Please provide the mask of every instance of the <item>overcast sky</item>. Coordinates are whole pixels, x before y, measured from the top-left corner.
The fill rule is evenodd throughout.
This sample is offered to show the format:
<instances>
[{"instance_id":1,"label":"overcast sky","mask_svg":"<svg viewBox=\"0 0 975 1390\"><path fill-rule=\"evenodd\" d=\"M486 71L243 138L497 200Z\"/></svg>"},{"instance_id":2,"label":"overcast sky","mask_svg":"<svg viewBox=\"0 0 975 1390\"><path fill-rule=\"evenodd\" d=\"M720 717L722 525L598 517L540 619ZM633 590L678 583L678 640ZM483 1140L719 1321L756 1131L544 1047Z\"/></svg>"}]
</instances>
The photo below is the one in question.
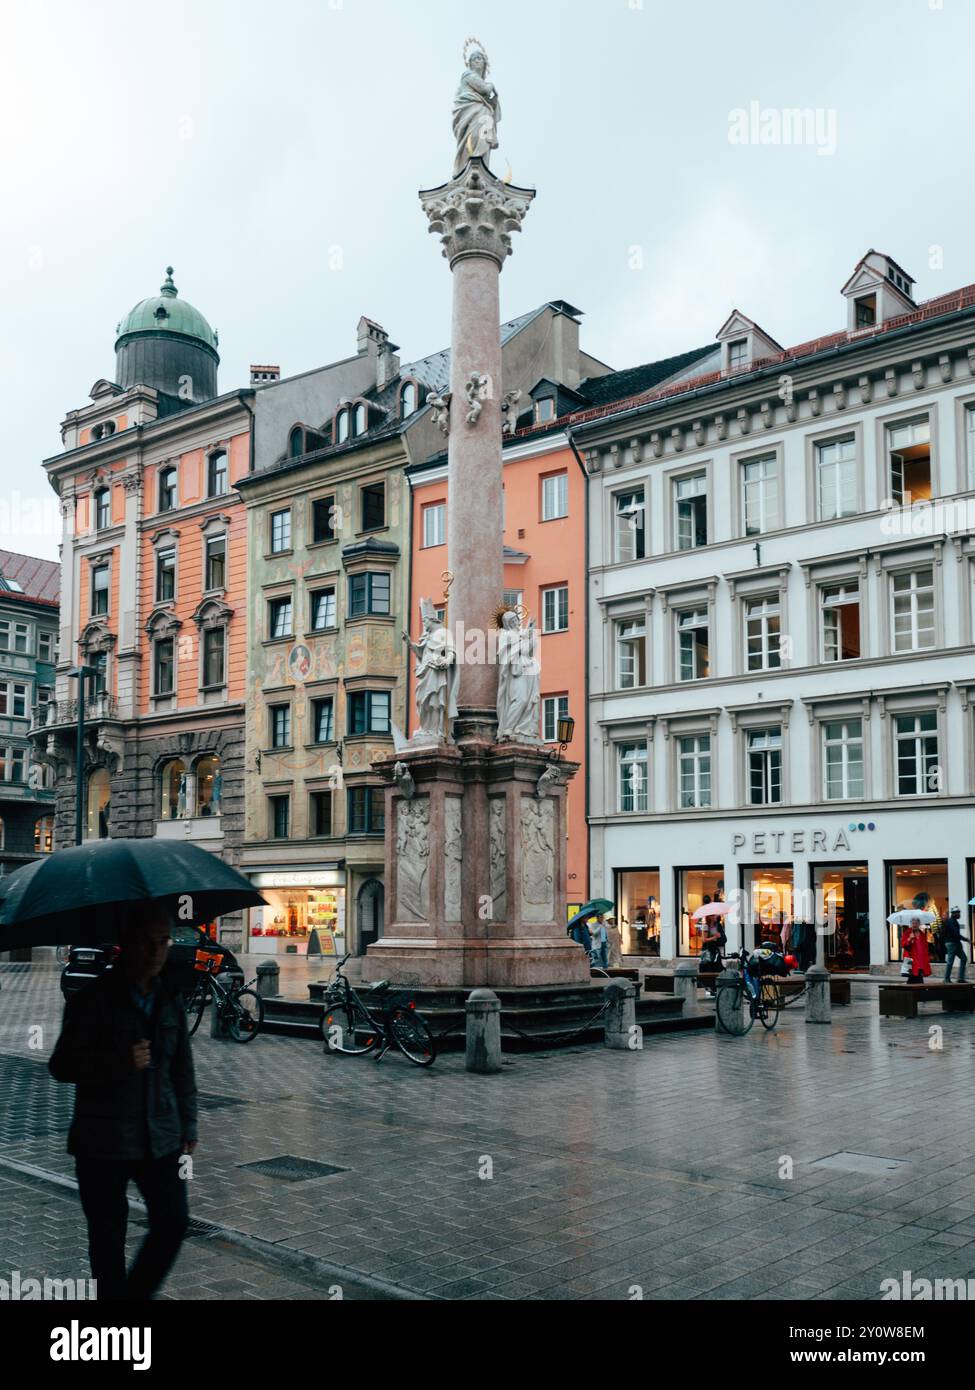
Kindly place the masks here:
<instances>
[{"instance_id":1,"label":"overcast sky","mask_svg":"<svg viewBox=\"0 0 975 1390\"><path fill-rule=\"evenodd\" d=\"M451 279L415 195L449 178L453 157L451 106L469 34L486 45L504 112L494 170L539 191L501 283L505 318L555 297L584 309L583 344L617 369L711 341L732 307L739 307L786 346L846 326L840 287L868 246L890 252L916 279L920 299L975 281L975 193L969 154L975 0L629 0L3 0L0 52L0 274L4 325L0 341L0 546L57 557L57 517L40 517L37 500L53 499L39 462L60 449L59 422L101 376L113 377L115 325L134 303L156 291L170 262L180 291L220 331L220 389L246 384L250 362L279 363L286 376L352 354L360 314L382 322L409 360L448 344ZM806 108L819 114L808 144L742 143L737 111L752 111ZM774 136L774 114L759 128Z\"/></svg>"}]
</instances>

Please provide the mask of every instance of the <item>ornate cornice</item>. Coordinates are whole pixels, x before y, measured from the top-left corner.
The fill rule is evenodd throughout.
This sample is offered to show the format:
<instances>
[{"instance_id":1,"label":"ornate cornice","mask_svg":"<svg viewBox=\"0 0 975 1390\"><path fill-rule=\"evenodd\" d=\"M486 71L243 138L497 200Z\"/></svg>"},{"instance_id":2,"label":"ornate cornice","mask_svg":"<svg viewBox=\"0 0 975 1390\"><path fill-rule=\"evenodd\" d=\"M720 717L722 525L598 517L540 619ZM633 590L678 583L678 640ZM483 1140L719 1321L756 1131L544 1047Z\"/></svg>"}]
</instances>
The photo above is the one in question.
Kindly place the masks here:
<instances>
[{"instance_id":1,"label":"ornate cornice","mask_svg":"<svg viewBox=\"0 0 975 1390\"><path fill-rule=\"evenodd\" d=\"M518 188L495 178L479 157L469 161L460 175L441 187L420 192L421 205L429 220L429 231L441 237L444 255L453 267L456 261L466 256L483 256L494 260L500 269L512 251L511 234L519 230L535 194L534 190Z\"/></svg>"}]
</instances>

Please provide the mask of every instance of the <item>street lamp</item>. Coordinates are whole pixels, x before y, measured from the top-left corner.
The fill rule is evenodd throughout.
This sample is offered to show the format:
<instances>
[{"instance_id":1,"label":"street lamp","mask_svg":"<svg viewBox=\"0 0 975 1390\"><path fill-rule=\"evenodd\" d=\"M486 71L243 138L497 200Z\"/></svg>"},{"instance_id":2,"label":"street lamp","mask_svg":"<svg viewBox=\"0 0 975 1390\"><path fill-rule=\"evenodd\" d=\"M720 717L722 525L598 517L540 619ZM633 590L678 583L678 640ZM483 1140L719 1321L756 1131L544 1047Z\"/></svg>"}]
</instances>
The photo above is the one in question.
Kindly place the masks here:
<instances>
[{"instance_id":1,"label":"street lamp","mask_svg":"<svg viewBox=\"0 0 975 1390\"><path fill-rule=\"evenodd\" d=\"M83 837L84 779L84 750L86 678L97 676L98 672L96 668L82 664L69 670L68 676L78 680L78 698L76 768L75 844L81 845Z\"/></svg>"},{"instance_id":2,"label":"street lamp","mask_svg":"<svg viewBox=\"0 0 975 1390\"><path fill-rule=\"evenodd\" d=\"M558 717L556 729L559 752L553 755L553 761L560 761L563 753L571 743L574 737L575 721L570 715Z\"/></svg>"}]
</instances>

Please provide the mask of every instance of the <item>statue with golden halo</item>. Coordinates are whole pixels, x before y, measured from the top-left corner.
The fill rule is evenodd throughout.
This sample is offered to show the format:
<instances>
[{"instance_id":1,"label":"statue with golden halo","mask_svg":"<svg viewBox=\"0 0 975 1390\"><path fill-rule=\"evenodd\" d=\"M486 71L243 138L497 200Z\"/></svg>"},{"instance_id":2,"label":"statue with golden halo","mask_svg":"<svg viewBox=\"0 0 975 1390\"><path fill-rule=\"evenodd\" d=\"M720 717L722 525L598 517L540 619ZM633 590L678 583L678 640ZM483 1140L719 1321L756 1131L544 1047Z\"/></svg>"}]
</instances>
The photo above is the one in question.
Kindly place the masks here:
<instances>
[{"instance_id":1,"label":"statue with golden halo","mask_svg":"<svg viewBox=\"0 0 975 1390\"><path fill-rule=\"evenodd\" d=\"M497 89L487 79L489 64L485 49L476 39L468 38L464 51L465 70L461 78L454 101L453 126L457 147L453 176L458 178L471 158L479 157L487 164L491 152L498 147L497 126L502 116Z\"/></svg>"}]
</instances>

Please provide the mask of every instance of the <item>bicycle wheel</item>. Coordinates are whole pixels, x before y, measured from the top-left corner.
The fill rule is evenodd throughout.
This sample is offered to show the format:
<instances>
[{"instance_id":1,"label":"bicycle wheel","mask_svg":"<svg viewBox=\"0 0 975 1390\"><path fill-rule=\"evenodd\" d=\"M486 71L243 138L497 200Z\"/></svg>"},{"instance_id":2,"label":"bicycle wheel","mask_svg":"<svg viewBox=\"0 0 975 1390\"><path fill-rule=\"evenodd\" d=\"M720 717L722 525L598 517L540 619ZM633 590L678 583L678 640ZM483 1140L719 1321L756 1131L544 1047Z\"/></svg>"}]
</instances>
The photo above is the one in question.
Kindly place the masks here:
<instances>
[{"instance_id":1,"label":"bicycle wheel","mask_svg":"<svg viewBox=\"0 0 975 1390\"><path fill-rule=\"evenodd\" d=\"M225 1006L228 1029L232 1038L239 1043L247 1043L257 1035L263 1023L264 1015L263 998L252 989L240 989L231 995Z\"/></svg>"},{"instance_id":2,"label":"bicycle wheel","mask_svg":"<svg viewBox=\"0 0 975 1390\"><path fill-rule=\"evenodd\" d=\"M323 1038L325 1051L353 1055L362 1055L371 1051L380 1040L380 1032L367 1012L357 999L350 999L328 1004L324 1010L320 1022L320 1028Z\"/></svg>"},{"instance_id":3,"label":"bicycle wheel","mask_svg":"<svg viewBox=\"0 0 975 1390\"><path fill-rule=\"evenodd\" d=\"M765 1029L770 1031L776 1026L782 1004L782 992L778 984L774 981L766 979L762 982L759 1012L760 1021Z\"/></svg>"},{"instance_id":4,"label":"bicycle wheel","mask_svg":"<svg viewBox=\"0 0 975 1390\"><path fill-rule=\"evenodd\" d=\"M734 985L718 986L716 1009L716 1022L723 1031L733 1035L743 1035L752 1029L755 1019L753 1002L745 992L742 984L739 982Z\"/></svg>"},{"instance_id":5,"label":"bicycle wheel","mask_svg":"<svg viewBox=\"0 0 975 1390\"><path fill-rule=\"evenodd\" d=\"M188 997L185 1007L188 1032L191 1037L196 1032L203 1017L209 996L209 990L205 982L201 981L196 987L192 995Z\"/></svg>"},{"instance_id":6,"label":"bicycle wheel","mask_svg":"<svg viewBox=\"0 0 975 1390\"><path fill-rule=\"evenodd\" d=\"M430 1029L425 1020L412 1009L401 1007L396 1007L387 1014L387 1024L390 1033L400 1050L415 1066L426 1067L432 1065L436 1055L436 1045Z\"/></svg>"}]
</instances>

